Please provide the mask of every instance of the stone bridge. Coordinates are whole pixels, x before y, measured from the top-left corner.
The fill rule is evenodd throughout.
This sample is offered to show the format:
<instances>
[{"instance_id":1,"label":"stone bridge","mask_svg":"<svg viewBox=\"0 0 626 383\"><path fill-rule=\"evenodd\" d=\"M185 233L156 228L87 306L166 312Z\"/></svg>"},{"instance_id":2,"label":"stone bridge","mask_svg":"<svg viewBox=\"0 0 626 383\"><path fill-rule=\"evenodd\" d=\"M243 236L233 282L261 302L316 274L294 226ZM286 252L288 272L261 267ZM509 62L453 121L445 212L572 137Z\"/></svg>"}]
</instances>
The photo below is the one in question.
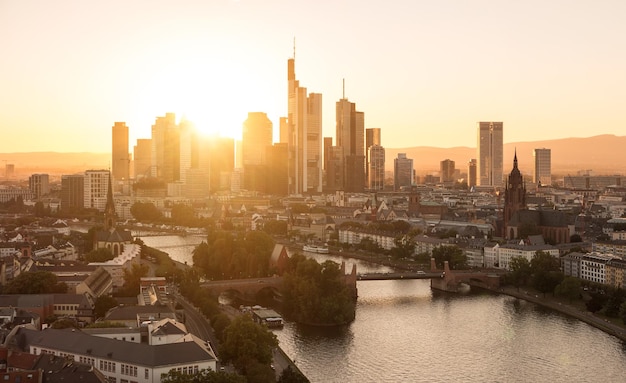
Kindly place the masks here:
<instances>
[{"instance_id":1,"label":"stone bridge","mask_svg":"<svg viewBox=\"0 0 626 383\"><path fill-rule=\"evenodd\" d=\"M500 274L493 272L466 270L451 270L448 261L444 261L444 270L442 271L437 269L434 258L431 258L431 272L441 272L444 278L435 279L431 279L431 288L449 292L458 292L459 285L463 283L472 286L491 288L498 288L500 285Z\"/></svg>"}]
</instances>

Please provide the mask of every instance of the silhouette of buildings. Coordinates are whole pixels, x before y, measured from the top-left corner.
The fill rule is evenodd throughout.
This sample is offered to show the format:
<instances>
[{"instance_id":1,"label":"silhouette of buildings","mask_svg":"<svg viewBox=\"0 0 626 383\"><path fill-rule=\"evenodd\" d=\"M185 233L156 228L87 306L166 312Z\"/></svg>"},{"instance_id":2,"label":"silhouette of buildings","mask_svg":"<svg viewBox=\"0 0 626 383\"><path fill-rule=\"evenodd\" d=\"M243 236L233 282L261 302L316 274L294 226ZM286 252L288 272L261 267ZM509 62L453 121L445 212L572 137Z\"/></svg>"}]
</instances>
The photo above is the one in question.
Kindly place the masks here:
<instances>
[{"instance_id":1,"label":"silhouette of buildings","mask_svg":"<svg viewBox=\"0 0 626 383\"><path fill-rule=\"evenodd\" d=\"M129 129L124 122L115 122L112 128L112 174L115 180L128 180L130 176L130 162L131 160L129 152Z\"/></svg>"},{"instance_id":2,"label":"silhouette of buildings","mask_svg":"<svg viewBox=\"0 0 626 383\"><path fill-rule=\"evenodd\" d=\"M552 184L551 175L551 149L542 148L533 150L534 163L534 167L533 180L535 184L540 185L548 186Z\"/></svg>"},{"instance_id":3,"label":"silhouette of buildings","mask_svg":"<svg viewBox=\"0 0 626 383\"><path fill-rule=\"evenodd\" d=\"M478 122L477 164L478 168L478 185L485 186L501 187L503 182L503 122Z\"/></svg>"},{"instance_id":4,"label":"silhouette of buildings","mask_svg":"<svg viewBox=\"0 0 626 383\"><path fill-rule=\"evenodd\" d=\"M152 128L151 176L162 179L166 183L180 180L180 136L174 113L166 113L165 117L157 117L155 123Z\"/></svg>"},{"instance_id":5,"label":"silhouette of buildings","mask_svg":"<svg viewBox=\"0 0 626 383\"><path fill-rule=\"evenodd\" d=\"M267 179L268 175L267 153L272 144L273 138L273 128L272 123L264 112L250 112L247 119L243 122L242 137L242 159L244 182L244 189L263 192L267 192Z\"/></svg>"},{"instance_id":6,"label":"silhouette of buildings","mask_svg":"<svg viewBox=\"0 0 626 383\"><path fill-rule=\"evenodd\" d=\"M147 177L151 175L151 167L152 139L137 139L136 144L134 147L134 162L134 175L135 179L139 179L143 177Z\"/></svg>"}]
</instances>

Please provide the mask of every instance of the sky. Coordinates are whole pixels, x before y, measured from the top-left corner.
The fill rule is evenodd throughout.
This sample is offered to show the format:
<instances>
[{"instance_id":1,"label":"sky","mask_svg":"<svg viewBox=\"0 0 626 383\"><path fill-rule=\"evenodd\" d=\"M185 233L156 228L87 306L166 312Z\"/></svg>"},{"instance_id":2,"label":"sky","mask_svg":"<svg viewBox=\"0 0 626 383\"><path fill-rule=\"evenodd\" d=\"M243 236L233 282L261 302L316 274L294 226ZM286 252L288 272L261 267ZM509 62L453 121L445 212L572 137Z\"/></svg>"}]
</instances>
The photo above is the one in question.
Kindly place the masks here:
<instances>
[{"instance_id":1,"label":"sky","mask_svg":"<svg viewBox=\"0 0 626 383\"><path fill-rule=\"evenodd\" d=\"M130 130L130 150L138 138L149 138L155 118L169 112L192 121L200 131L239 138L248 112L265 112L273 122L277 141L279 117L287 115L287 60L296 54L296 77L308 91L323 94L323 135L335 137L335 104L342 96L342 82L345 78L345 95L365 116L365 128L382 128L382 145L389 148L476 146L477 121L504 121L504 143L626 133L626 1L529 0L525 1L489 0L197 0L69 1L0 0L0 152L56 151L61 152L111 152L111 128L116 121L125 121Z\"/></svg>"}]
</instances>

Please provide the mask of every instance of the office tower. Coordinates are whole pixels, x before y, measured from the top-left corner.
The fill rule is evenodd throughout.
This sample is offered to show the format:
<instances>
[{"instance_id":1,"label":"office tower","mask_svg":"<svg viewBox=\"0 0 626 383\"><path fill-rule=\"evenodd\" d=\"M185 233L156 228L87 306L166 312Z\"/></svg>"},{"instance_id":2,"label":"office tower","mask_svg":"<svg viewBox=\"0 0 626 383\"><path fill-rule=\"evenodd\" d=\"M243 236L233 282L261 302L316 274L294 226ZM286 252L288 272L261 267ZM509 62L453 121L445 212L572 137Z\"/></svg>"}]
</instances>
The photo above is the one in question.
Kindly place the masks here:
<instances>
[{"instance_id":1,"label":"office tower","mask_svg":"<svg viewBox=\"0 0 626 383\"><path fill-rule=\"evenodd\" d=\"M45 195L46 195L50 192L49 181L49 174L32 174L29 178L29 188L33 194L35 199L38 199Z\"/></svg>"},{"instance_id":2,"label":"office tower","mask_svg":"<svg viewBox=\"0 0 626 383\"><path fill-rule=\"evenodd\" d=\"M328 160L326 172L326 191L330 192L343 191L345 182L345 159L343 147L331 146L328 150Z\"/></svg>"},{"instance_id":3,"label":"office tower","mask_svg":"<svg viewBox=\"0 0 626 383\"><path fill-rule=\"evenodd\" d=\"M477 160L475 159L471 159L468 163L468 187L471 188L477 185Z\"/></svg>"},{"instance_id":4,"label":"office tower","mask_svg":"<svg viewBox=\"0 0 626 383\"><path fill-rule=\"evenodd\" d=\"M518 168L518 160L515 152L513 163L513 168L507 179L505 190L504 215L504 222L503 226L504 230L503 236L507 239L514 239L517 237L513 231L508 229L509 223L514 213L526 208L526 190L522 175Z\"/></svg>"},{"instance_id":5,"label":"office tower","mask_svg":"<svg viewBox=\"0 0 626 383\"><path fill-rule=\"evenodd\" d=\"M281 142L289 144L289 193L296 194L322 192L322 146L321 142L322 126L322 98L321 94L312 93L307 96L307 89L300 86L295 74L295 57L288 60L288 115L286 121L286 127L282 125L285 120L281 119Z\"/></svg>"},{"instance_id":6,"label":"office tower","mask_svg":"<svg viewBox=\"0 0 626 383\"><path fill-rule=\"evenodd\" d=\"M455 172L455 161L449 160L451 159L447 159L440 162L440 181L443 183L452 183L456 180L454 178Z\"/></svg>"},{"instance_id":7,"label":"office tower","mask_svg":"<svg viewBox=\"0 0 626 383\"><path fill-rule=\"evenodd\" d=\"M369 158L368 167L368 190L379 191L384 189L385 171L385 149L378 144L374 144L368 147L368 160Z\"/></svg>"},{"instance_id":8,"label":"office tower","mask_svg":"<svg viewBox=\"0 0 626 383\"><path fill-rule=\"evenodd\" d=\"M81 210L84 206L84 174L76 174L74 175L62 175L61 180L61 210L66 211Z\"/></svg>"},{"instance_id":9,"label":"office tower","mask_svg":"<svg viewBox=\"0 0 626 383\"><path fill-rule=\"evenodd\" d=\"M133 155L134 161L134 175L135 179L137 179L150 176L151 167L152 139L137 139L136 144L134 147Z\"/></svg>"},{"instance_id":10,"label":"office tower","mask_svg":"<svg viewBox=\"0 0 626 383\"><path fill-rule=\"evenodd\" d=\"M180 180L180 140L179 129L176 123L174 113L166 113L165 117L157 117L155 123L152 128L151 176L159 178L166 183Z\"/></svg>"},{"instance_id":11,"label":"office tower","mask_svg":"<svg viewBox=\"0 0 626 383\"><path fill-rule=\"evenodd\" d=\"M478 184L481 186L486 186L501 187L503 183L503 122L478 122L478 134L477 151L478 161L477 165L478 169Z\"/></svg>"},{"instance_id":12,"label":"office tower","mask_svg":"<svg viewBox=\"0 0 626 383\"><path fill-rule=\"evenodd\" d=\"M107 195L109 183L110 172L107 170L86 170L84 177L84 197L83 201L84 208L91 209L96 209L102 212L105 210L107 199Z\"/></svg>"},{"instance_id":13,"label":"office tower","mask_svg":"<svg viewBox=\"0 0 626 383\"><path fill-rule=\"evenodd\" d=\"M112 128L112 174L114 179L119 181L122 180L128 180L130 177L130 160L131 162L129 151L129 129L124 122L115 122Z\"/></svg>"},{"instance_id":14,"label":"office tower","mask_svg":"<svg viewBox=\"0 0 626 383\"><path fill-rule=\"evenodd\" d=\"M404 187L410 187L413 183L413 159L407 158L405 153L398 153L397 157L394 161L394 190L398 191Z\"/></svg>"},{"instance_id":15,"label":"office tower","mask_svg":"<svg viewBox=\"0 0 626 383\"><path fill-rule=\"evenodd\" d=\"M199 165L199 152L198 133L193 123L188 120L182 120L179 124L178 132L179 136L179 180L183 183L187 183L187 172L192 169L198 169Z\"/></svg>"},{"instance_id":16,"label":"office tower","mask_svg":"<svg viewBox=\"0 0 626 383\"><path fill-rule=\"evenodd\" d=\"M243 185L244 189L249 190L253 190L265 193L266 191L267 180L266 169L268 148L271 147L273 139L273 126L266 113L260 112L249 112L246 120L244 121L242 129L241 154L244 180Z\"/></svg>"},{"instance_id":17,"label":"office tower","mask_svg":"<svg viewBox=\"0 0 626 383\"><path fill-rule=\"evenodd\" d=\"M215 192L221 190L230 190L230 182L232 173L234 169L235 153L235 139L226 137L212 137L208 138L203 138L200 145L199 169L209 169L210 185L211 192Z\"/></svg>"},{"instance_id":18,"label":"office tower","mask_svg":"<svg viewBox=\"0 0 626 383\"><path fill-rule=\"evenodd\" d=\"M323 159L324 157L323 167L324 171L326 171L328 167L328 162L330 159L330 150L333 145L333 141L332 137L324 137L323 140Z\"/></svg>"},{"instance_id":19,"label":"office tower","mask_svg":"<svg viewBox=\"0 0 626 383\"><path fill-rule=\"evenodd\" d=\"M337 146L343 148L344 162L344 169L345 173L343 189L348 192L360 192L364 191L365 181L364 118L364 113L356 110L355 103L349 102L346 98L342 98L336 104L336 132Z\"/></svg>"},{"instance_id":20,"label":"office tower","mask_svg":"<svg viewBox=\"0 0 626 383\"><path fill-rule=\"evenodd\" d=\"M535 184L540 185L551 185L552 182L551 177L551 149L542 148L533 150L534 163L534 167L533 180Z\"/></svg>"},{"instance_id":21,"label":"office tower","mask_svg":"<svg viewBox=\"0 0 626 383\"><path fill-rule=\"evenodd\" d=\"M288 194L288 144L284 143L275 143L274 145L268 148L266 160L267 162L267 177L266 192L271 195L284 196Z\"/></svg>"}]
</instances>

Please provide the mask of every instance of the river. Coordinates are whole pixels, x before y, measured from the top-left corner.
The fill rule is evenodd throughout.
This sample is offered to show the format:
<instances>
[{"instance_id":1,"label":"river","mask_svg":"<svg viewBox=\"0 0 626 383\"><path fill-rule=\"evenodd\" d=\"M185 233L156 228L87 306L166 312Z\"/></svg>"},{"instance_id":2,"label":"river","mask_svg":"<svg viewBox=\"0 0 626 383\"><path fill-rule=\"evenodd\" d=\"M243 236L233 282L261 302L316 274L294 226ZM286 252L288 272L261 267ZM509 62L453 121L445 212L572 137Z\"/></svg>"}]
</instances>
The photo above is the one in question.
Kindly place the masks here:
<instances>
[{"instance_id":1,"label":"river","mask_svg":"<svg viewBox=\"0 0 626 383\"><path fill-rule=\"evenodd\" d=\"M398 280L394 281L359 281L356 320L349 325L332 328L314 328L287 322L282 330L274 330L282 348L312 382L609 382L626 382L626 343L589 325L556 312L525 301L506 296L482 292L459 295L431 291L428 280ZM191 263L191 251L202 237L142 237L146 245L161 249L178 261ZM389 271L391 269L350 259L345 270L350 270L353 261L361 272ZM318 260L342 260L331 255L313 255Z\"/></svg>"}]
</instances>

